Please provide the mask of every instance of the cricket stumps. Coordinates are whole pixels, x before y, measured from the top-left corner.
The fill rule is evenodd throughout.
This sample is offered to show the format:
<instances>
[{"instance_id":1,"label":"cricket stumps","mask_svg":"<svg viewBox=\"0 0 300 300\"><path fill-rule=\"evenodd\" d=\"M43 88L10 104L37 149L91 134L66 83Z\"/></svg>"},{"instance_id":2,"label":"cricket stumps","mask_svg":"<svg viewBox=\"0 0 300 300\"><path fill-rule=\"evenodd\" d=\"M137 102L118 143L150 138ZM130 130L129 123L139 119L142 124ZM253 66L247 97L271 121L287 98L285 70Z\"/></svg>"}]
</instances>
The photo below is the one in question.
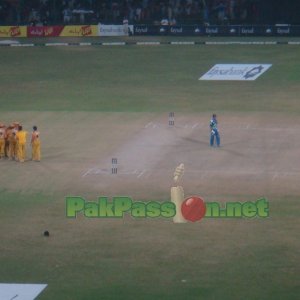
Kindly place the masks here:
<instances>
[{"instance_id":1,"label":"cricket stumps","mask_svg":"<svg viewBox=\"0 0 300 300\"><path fill-rule=\"evenodd\" d=\"M170 112L169 115L169 126L174 126L175 124L175 113L174 112Z\"/></svg>"},{"instance_id":2,"label":"cricket stumps","mask_svg":"<svg viewBox=\"0 0 300 300\"><path fill-rule=\"evenodd\" d=\"M117 158L112 158L112 162L111 173L113 174L117 174L118 170L118 162Z\"/></svg>"}]
</instances>

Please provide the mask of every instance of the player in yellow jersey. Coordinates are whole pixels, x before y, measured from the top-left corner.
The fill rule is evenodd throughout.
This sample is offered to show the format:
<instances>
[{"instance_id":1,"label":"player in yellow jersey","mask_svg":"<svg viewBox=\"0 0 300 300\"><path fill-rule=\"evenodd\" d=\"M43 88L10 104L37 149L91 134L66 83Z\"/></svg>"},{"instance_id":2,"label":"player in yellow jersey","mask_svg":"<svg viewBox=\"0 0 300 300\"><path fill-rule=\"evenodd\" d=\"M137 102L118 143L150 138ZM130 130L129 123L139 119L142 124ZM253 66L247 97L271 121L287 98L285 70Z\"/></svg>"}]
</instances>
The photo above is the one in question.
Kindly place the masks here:
<instances>
[{"instance_id":1,"label":"player in yellow jersey","mask_svg":"<svg viewBox=\"0 0 300 300\"><path fill-rule=\"evenodd\" d=\"M9 130L10 126L7 126L5 129L5 157L8 158L9 156L9 145L8 136L7 134Z\"/></svg>"},{"instance_id":2,"label":"player in yellow jersey","mask_svg":"<svg viewBox=\"0 0 300 300\"><path fill-rule=\"evenodd\" d=\"M40 147L40 133L37 128L37 126L33 126L33 130L31 138L32 154L32 160L35 161L39 162L41 160Z\"/></svg>"},{"instance_id":3,"label":"player in yellow jersey","mask_svg":"<svg viewBox=\"0 0 300 300\"><path fill-rule=\"evenodd\" d=\"M0 123L0 159L4 158L5 156L5 139L6 135L5 126L4 124Z\"/></svg>"},{"instance_id":4,"label":"player in yellow jersey","mask_svg":"<svg viewBox=\"0 0 300 300\"><path fill-rule=\"evenodd\" d=\"M26 142L27 132L23 130L22 126L19 126L19 129L17 133L16 133L18 148L18 158L20 162L24 162L26 157Z\"/></svg>"},{"instance_id":5,"label":"player in yellow jersey","mask_svg":"<svg viewBox=\"0 0 300 300\"><path fill-rule=\"evenodd\" d=\"M6 150L8 158L10 159L8 160L12 160L14 157L14 155L12 151L13 147L12 149L13 145L12 144L14 139L13 132L13 128L14 128L12 124L10 125L6 128L6 141L8 149Z\"/></svg>"},{"instance_id":6,"label":"player in yellow jersey","mask_svg":"<svg viewBox=\"0 0 300 300\"><path fill-rule=\"evenodd\" d=\"M18 146L17 133L19 129L20 124L17 122L13 122L12 125L13 127L12 132L13 136L11 146L12 159L18 160Z\"/></svg>"}]
</instances>

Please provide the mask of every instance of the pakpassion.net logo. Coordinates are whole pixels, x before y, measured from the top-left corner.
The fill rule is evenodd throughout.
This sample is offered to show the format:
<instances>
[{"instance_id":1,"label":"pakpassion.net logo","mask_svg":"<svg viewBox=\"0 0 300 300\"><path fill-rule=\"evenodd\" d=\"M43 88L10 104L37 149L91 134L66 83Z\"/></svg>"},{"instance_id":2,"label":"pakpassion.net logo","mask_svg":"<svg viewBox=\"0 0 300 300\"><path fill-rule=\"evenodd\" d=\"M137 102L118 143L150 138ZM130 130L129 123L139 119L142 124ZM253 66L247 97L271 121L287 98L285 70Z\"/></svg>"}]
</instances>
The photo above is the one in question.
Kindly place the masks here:
<instances>
[{"instance_id":1,"label":"pakpassion.net logo","mask_svg":"<svg viewBox=\"0 0 300 300\"><path fill-rule=\"evenodd\" d=\"M173 218L174 222L180 218L184 221L194 222L199 221L203 218L255 218L253 217L265 218L269 216L269 203L265 198L261 198L255 201L239 202L227 202L223 203L215 202L204 202L202 198L198 196L192 196L185 199L181 205L180 209L171 201L158 202L154 201L145 202L139 201L133 201L131 197L113 197L111 200L107 197L99 197L98 201L90 202L81 197L66 197L66 216L69 218L76 218L79 214L89 218L123 218L125 214L129 214L134 218L156 218L160 217L167 218Z\"/></svg>"}]
</instances>

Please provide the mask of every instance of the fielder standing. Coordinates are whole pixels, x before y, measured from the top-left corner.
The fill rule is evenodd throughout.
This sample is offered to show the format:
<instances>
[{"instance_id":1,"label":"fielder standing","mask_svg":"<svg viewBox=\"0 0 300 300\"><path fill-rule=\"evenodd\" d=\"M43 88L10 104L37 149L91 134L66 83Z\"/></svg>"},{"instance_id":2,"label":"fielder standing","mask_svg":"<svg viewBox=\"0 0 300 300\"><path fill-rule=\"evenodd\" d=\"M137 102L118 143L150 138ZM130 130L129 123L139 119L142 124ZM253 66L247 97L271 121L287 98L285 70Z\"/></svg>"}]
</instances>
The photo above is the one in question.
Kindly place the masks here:
<instances>
[{"instance_id":1,"label":"fielder standing","mask_svg":"<svg viewBox=\"0 0 300 300\"><path fill-rule=\"evenodd\" d=\"M1 123L0 124L0 159L4 158L5 156L5 140L6 134L5 125Z\"/></svg>"},{"instance_id":2,"label":"fielder standing","mask_svg":"<svg viewBox=\"0 0 300 300\"><path fill-rule=\"evenodd\" d=\"M10 144L11 148L10 151L12 155L11 158L17 161L19 159L18 156L18 144L17 133L19 129L19 125L21 125L17 122L15 122L11 125L13 125L12 134L11 142Z\"/></svg>"},{"instance_id":3,"label":"fielder standing","mask_svg":"<svg viewBox=\"0 0 300 300\"><path fill-rule=\"evenodd\" d=\"M211 119L210 122L210 127L211 131L210 138L210 145L212 148L215 144L215 139L217 147L220 147L220 137L218 129L218 125L217 116L216 114L213 114Z\"/></svg>"},{"instance_id":4,"label":"fielder standing","mask_svg":"<svg viewBox=\"0 0 300 300\"><path fill-rule=\"evenodd\" d=\"M18 151L18 158L20 162L24 162L26 157L26 143L27 131L24 131L22 127L23 126L19 126L19 130L16 134L17 139Z\"/></svg>"},{"instance_id":5,"label":"fielder standing","mask_svg":"<svg viewBox=\"0 0 300 300\"><path fill-rule=\"evenodd\" d=\"M32 154L32 160L35 161L39 162L41 158L40 149L40 132L38 130L37 126L33 126L33 130L31 138Z\"/></svg>"},{"instance_id":6,"label":"fielder standing","mask_svg":"<svg viewBox=\"0 0 300 300\"><path fill-rule=\"evenodd\" d=\"M13 130L14 126L12 124L8 126L6 130L6 138L8 145L8 150L7 152L9 160L15 159L14 145L13 145L15 138L13 134Z\"/></svg>"}]
</instances>

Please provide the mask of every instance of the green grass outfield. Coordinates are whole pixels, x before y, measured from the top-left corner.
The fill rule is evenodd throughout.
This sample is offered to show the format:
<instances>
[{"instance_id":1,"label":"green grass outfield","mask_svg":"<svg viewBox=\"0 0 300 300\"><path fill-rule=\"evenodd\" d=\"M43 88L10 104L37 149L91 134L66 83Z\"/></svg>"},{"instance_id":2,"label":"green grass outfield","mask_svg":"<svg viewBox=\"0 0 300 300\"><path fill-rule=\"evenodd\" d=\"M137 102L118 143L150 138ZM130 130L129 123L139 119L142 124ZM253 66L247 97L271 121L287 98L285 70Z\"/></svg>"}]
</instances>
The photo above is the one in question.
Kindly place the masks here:
<instances>
[{"instance_id":1,"label":"green grass outfield","mask_svg":"<svg viewBox=\"0 0 300 300\"><path fill-rule=\"evenodd\" d=\"M196 111L266 111L299 112L299 84L300 67L298 61L300 45L206 45L172 46L168 45L152 46L133 46L91 47L58 47L0 48L1 74L1 95L0 110L42 110L69 110L118 111L181 111L185 112ZM256 81L252 82L200 82L197 79L216 63L255 63L259 62L274 64L271 70Z\"/></svg>"},{"instance_id":2,"label":"green grass outfield","mask_svg":"<svg viewBox=\"0 0 300 300\"><path fill-rule=\"evenodd\" d=\"M169 220L91 220L80 218L71 221L65 218L63 188L56 190L49 178L57 176L51 168L45 170L47 180L37 179L38 185L29 190L22 187L27 177L34 176L34 171L28 168L21 170L15 165L7 171L0 162L0 283L47 283L48 287L37 299L46 300L136 299L298 299L300 291L299 280L299 230L297 226L300 211L299 198L288 194L284 197L272 197L270 206L271 214L269 219L231 220L218 220L208 219L196 224L175 225ZM49 125L48 133L56 116L46 120L49 111L66 111L70 114L77 111L110 112L167 113L171 111L186 113L208 112L208 117L213 111L238 113L265 112L297 116L300 112L300 45L184 45L132 46L42 47L19 48L15 47L0 47L0 121L13 117L21 122L25 115L27 124L36 121ZM273 67L254 82L220 82L198 81L199 77L216 63L272 63ZM210 196L220 200L232 200L230 195L220 194ZM253 195L239 195L238 201L253 200ZM51 237L47 239L42 236L44 229L50 229ZM74 152L79 159L81 150L79 146ZM67 161L72 154L67 153L65 157ZM90 191L82 191L83 196Z\"/></svg>"}]
</instances>

